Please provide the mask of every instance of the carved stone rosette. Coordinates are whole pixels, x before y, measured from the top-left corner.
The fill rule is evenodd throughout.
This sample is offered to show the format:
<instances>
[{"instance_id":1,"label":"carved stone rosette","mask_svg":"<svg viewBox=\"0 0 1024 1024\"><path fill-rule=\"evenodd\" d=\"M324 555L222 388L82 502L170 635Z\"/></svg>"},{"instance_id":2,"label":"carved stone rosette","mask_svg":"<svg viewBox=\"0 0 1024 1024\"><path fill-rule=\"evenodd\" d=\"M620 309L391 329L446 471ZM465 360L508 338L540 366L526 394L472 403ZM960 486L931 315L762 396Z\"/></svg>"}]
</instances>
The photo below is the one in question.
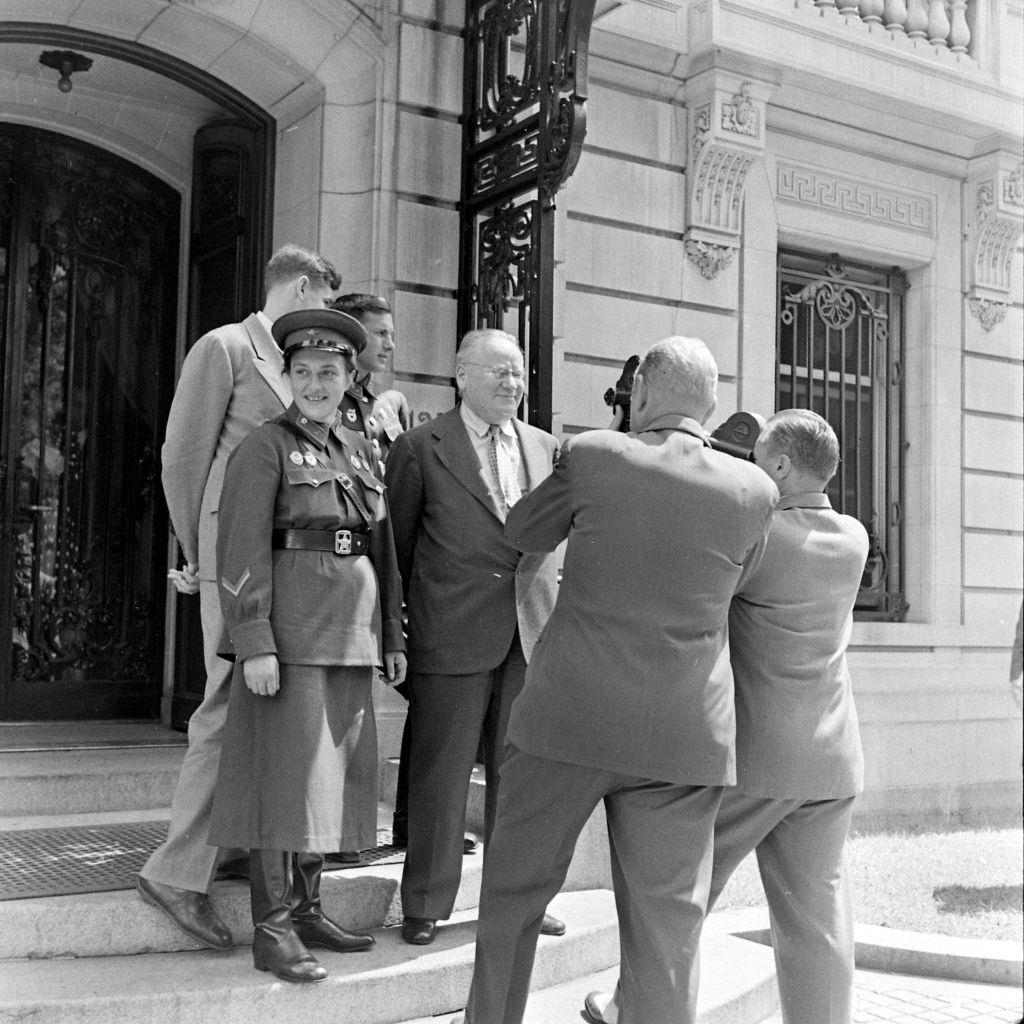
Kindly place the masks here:
<instances>
[{"instance_id":1,"label":"carved stone rosette","mask_svg":"<svg viewBox=\"0 0 1024 1024\"><path fill-rule=\"evenodd\" d=\"M687 84L687 100L690 113L685 242L687 255L705 278L712 279L729 264L740 246L744 189L750 166L763 154L765 142L765 109L772 87L766 83L751 81L715 68L693 77Z\"/></svg>"},{"instance_id":2,"label":"carved stone rosette","mask_svg":"<svg viewBox=\"0 0 1024 1024\"><path fill-rule=\"evenodd\" d=\"M969 309L986 331L990 331L1004 319L1011 286L1011 269L1013 254L1024 232L1024 167L1019 154L999 150L972 161L967 181L966 239L969 274L968 289Z\"/></svg>"}]
</instances>

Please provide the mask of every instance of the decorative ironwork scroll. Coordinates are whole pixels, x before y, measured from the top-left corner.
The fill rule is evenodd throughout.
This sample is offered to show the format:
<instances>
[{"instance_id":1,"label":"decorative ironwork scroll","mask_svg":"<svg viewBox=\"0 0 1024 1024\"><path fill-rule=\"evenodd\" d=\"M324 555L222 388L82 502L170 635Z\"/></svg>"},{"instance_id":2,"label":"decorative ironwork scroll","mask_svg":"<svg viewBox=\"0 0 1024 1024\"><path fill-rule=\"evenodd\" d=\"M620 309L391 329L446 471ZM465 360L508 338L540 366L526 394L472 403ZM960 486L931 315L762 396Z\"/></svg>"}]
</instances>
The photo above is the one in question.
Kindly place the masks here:
<instances>
[{"instance_id":1,"label":"decorative ironwork scroll","mask_svg":"<svg viewBox=\"0 0 1024 1024\"><path fill-rule=\"evenodd\" d=\"M907 613L902 574L903 443L902 310L906 281L898 271L841 262L835 254L826 260L809 254L780 252L778 287L777 409L808 408L820 414L834 427L841 445L840 468L827 489L833 507L860 520L867 530L871 547L856 607L859 617L899 620Z\"/></svg>"},{"instance_id":2,"label":"decorative ironwork scroll","mask_svg":"<svg viewBox=\"0 0 1024 1024\"><path fill-rule=\"evenodd\" d=\"M554 264L554 197L577 165L586 130L587 50L595 0L467 0L464 64L463 172L460 216L459 334L476 327L496 327L517 335L524 348L528 371L527 413L530 422L548 428L551 421L551 347Z\"/></svg>"},{"instance_id":3,"label":"decorative ironwork scroll","mask_svg":"<svg viewBox=\"0 0 1024 1024\"><path fill-rule=\"evenodd\" d=\"M173 373L174 276L165 269L177 256L178 199L171 190L116 159L57 135L3 126L0 137L15 144L0 152L0 169L8 194L5 236L15 233L1 294L4 385L0 400L0 487L5 524L0 547L0 715L36 717L155 712L158 703L163 629L164 514L157 487L158 449Z\"/></svg>"}]
</instances>

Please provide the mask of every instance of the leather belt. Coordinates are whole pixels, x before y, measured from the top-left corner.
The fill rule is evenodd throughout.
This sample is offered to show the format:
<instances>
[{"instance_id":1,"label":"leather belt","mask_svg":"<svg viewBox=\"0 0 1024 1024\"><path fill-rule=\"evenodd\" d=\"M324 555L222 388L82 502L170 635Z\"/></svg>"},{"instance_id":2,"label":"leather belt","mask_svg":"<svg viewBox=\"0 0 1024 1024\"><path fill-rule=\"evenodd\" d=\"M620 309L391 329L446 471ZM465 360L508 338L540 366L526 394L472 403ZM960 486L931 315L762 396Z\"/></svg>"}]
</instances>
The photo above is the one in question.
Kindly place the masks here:
<instances>
[{"instance_id":1,"label":"leather belt","mask_svg":"<svg viewBox=\"0 0 1024 1024\"><path fill-rule=\"evenodd\" d=\"M353 556L365 554L369 548L369 534L345 529L334 531L327 531L300 529L274 529L272 535L272 547L276 549L309 550L330 552L338 556Z\"/></svg>"}]
</instances>

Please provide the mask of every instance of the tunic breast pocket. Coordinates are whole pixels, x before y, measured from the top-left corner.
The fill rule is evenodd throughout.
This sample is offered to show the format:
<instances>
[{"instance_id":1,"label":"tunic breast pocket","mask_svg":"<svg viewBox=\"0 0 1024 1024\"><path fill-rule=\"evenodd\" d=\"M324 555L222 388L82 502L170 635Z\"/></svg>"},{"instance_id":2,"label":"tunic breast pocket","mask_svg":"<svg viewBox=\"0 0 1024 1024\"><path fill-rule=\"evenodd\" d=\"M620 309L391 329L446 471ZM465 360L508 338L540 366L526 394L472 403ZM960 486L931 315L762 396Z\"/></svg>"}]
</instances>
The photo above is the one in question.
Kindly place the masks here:
<instances>
[{"instance_id":1,"label":"tunic breast pocket","mask_svg":"<svg viewBox=\"0 0 1024 1024\"><path fill-rule=\"evenodd\" d=\"M360 483L366 508L377 522L384 517L384 484L369 470L357 469L355 474Z\"/></svg>"},{"instance_id":2,"label":"tunic breast pocket","mask_svg":"<svg viewBox=\"0 0 1024 1024\"><path fill-rule=\"evenodd\" d=\"M338 502L332 484L337 475L332 471L319 466L311 467L286 467L287 495L288 508L292 518L301 521L323 518L329 520L336 519L338 514Z\"/></svg>"}]
</instances>

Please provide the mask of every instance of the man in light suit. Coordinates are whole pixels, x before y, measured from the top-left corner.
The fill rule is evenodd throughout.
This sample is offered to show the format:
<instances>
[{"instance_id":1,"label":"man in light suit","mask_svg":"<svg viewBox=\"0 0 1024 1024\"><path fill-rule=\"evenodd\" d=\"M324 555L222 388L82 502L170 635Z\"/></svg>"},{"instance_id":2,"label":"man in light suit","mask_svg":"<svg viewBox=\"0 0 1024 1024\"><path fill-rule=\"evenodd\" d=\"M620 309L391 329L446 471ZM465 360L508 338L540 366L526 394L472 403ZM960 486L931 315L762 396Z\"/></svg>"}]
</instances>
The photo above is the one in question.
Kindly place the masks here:
<instances>
[{"instance_id":1,"label":"man in light suit","mask_svg":"<svg viewBox=\"0 0 1024 1024\"><path fill-rule=\"evenodd\" d=\"M162 480L172 525L186 562L185 568L168 574L181 593L199 593L207 678L203 702L191 716L188 731L189 743L173 800L168 839L154 852L140 871L137 887L142 899L159 909L196 941L213 948L228 948L233 938L208 901L207 892L215 871L219 851L206 843L228 700L231 664L216 656L223 625L216 576L216 535L218 506L226 461L239 442L258 425L281 414L292 402L289 383L282 375L283 357L271 335L273 320L288 312L329 306L340 284L340 276L324 257L289 244L274 253L265 270L265 307L242 322L215 329L198 340L186 355L170 411L162 453Z\"/></svg>"},{"instance_id":2,"label":"man in light suit","mask_svg":"<svg viewBox=\"0 0 1024 1024\"><path fill-rule=\"evenodd\" d=\"M450 917L460 882L467 795L472 768L482 739L486 777L484 842L492 827L508 711L519 691L535 641L555 602L556 564L552 555L523 555L503 538L503 526L509 507L549 475L557 443L552 436L514 418L524 392L524 358L515 337L498 330L475 330L465 336L456 355L456 380L462 400L459 407L396 438L387 461L387 483L392 523L408 611L409 694L411 723L408 847L402 881L403 939L425 945L434 939L436 921ZM548 930L565 930L553 918Z\"/></svg>"},{"instance_id":3,"label":"man in light suit","mask_svg":"<svg viewBox=\"0 0 1024 1024\"><path fill-rule=\"evenodd\" d=\"M784 1024L850 1024L853 1010L854 939L852 910L842 859L854 798L863 787L863 755L846 656L853 611L868 551L867 532L857 520L833 511L823 491L838 466L840 446L827 421L807 410L786 410L769 419L755 447L755 459L778 486L780 494L763 560L732 601L729 622L737 711L737 787L726 791L715 825L715 849L709 908L741 861L755 849L769 907ZM618 999L607 993L590 993L583 1014L595 1024L617 1024Z\"/></svg>"},{"instance_id":4,"label":"man in light suit","mask_svg":"<svg viewBox=\"0 0 1024 1024\"><path fill-rule=\"evenodd\" d=\"M511 713L496 824L484 869L473 980L465 1015L466 1024L518 1024L523 1019L539 928L545 906L564 881L579 833L600 800L605 804L620 931L624 1019L631 1024L690 1024L696 1018L697 946L711 873L712 827L724 786L734 781L734 714L725 625L732 593L759 561L777 490L757 467L711 450L701 427L716 405L717 367L703 342L676 336L649 349L636 373L632 401L633 434L594 430L566 441L552 476L513 509L505 526L509 542L529 552L548 552L568 537L563 576L554 612L537 644L524 688Z\"/></svg>"}]
</instances>

